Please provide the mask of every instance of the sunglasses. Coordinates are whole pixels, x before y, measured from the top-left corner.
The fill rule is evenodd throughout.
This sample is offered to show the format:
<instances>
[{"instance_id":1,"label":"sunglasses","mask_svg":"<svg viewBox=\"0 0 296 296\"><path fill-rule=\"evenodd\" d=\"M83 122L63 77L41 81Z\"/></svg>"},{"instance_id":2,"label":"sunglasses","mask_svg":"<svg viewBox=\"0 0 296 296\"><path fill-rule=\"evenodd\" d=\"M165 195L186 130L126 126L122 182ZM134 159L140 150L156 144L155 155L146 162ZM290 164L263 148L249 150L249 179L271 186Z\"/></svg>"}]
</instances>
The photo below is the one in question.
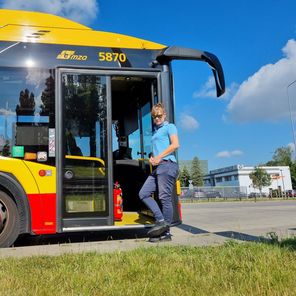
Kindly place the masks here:
<instances>
[{"instance_id":1,"label":"sunglasses","mask_svg":"<svg viewBox=\"0 0 296 296\"><path fill-rule=\"evenodd\" d=\"M163 116L163 114L155 114L157 115L152 115L152 118L155 119L161 119Z\"/></svg>"}]
</instances>

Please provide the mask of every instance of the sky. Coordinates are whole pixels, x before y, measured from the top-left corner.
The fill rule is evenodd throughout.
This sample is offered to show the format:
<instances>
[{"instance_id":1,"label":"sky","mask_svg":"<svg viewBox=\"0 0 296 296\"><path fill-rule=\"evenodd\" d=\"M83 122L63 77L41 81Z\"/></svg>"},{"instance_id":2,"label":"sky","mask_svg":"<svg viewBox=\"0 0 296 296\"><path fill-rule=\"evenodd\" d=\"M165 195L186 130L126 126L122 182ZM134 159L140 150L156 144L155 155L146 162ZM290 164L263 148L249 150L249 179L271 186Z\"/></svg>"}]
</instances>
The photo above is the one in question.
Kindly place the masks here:
<instances>
[{"instance_id":1,"label":"sky","mask_svg":"<svg viewBox=\"0 0 296 296\"><path fill-rule=\"evenodd\" d=\"M295 151L296 111L296 0L214 0L210 1L190 0L179 1L173 0L126 1L112 0L43 0L0 0L0 8L18 9L47 12L69 18L82 23L96 30L114 32L134 36L170 46L174 45L207 51L216 55L223 66L227 89L226 94L216 99L212 72L206 63L194 61L173 61L176 114L176 123L180 139L179 160L189 160L196 156L208 162L210 170L238 164L256 166L271 160L276 148L289 146Z\"/></svg>"}]
</instances>

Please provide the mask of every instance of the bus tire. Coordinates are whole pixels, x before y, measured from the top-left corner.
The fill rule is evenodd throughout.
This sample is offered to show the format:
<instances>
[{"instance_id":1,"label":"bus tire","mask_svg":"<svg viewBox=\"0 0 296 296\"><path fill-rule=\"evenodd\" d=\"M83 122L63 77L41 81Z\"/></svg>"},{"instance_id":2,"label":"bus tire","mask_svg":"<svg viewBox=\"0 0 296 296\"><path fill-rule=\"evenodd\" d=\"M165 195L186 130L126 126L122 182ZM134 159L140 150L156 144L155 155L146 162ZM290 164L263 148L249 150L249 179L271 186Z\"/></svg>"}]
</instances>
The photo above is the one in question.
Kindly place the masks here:
<instances>
[{"instance_id":1,"label":"bus tire","mask_svg":"<svg viewBox=\"0 0 296 296\"><path fill-rule=\"evenodd\" d=\"M14 243L18 236L20 231L20 221L17 207L15 203L11 197L5 193L1 191L0 192L0 248L7 247L11 246Z\"/></svg>"}]
</instances>

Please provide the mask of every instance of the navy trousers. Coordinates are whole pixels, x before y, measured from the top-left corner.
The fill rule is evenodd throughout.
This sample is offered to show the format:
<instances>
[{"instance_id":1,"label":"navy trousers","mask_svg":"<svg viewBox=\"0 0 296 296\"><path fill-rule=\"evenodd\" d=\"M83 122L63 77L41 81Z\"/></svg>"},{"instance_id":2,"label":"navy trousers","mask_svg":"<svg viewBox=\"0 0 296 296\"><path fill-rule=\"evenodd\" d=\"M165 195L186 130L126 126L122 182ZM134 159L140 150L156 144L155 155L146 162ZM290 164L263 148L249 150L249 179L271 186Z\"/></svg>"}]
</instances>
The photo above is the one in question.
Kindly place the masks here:
<instances>
[{"instance_id":1,"label":"navy trousers","mask_svg":"<svg viewBox=\"0 0 296 296\"><path fill-rule=\"evenodd\" d=\"M149 176L143 185L139 193L140 198L153 213L156 220L157 221L165 220L168 224L171 224L173 216L173 209L171 197L178 173L178 166L175 162L163 160L153 171ZM156 201L152 197L152 193L158 192L158 196L162 206L162 212L160 209Z\"/></svg>"}]
</instances>

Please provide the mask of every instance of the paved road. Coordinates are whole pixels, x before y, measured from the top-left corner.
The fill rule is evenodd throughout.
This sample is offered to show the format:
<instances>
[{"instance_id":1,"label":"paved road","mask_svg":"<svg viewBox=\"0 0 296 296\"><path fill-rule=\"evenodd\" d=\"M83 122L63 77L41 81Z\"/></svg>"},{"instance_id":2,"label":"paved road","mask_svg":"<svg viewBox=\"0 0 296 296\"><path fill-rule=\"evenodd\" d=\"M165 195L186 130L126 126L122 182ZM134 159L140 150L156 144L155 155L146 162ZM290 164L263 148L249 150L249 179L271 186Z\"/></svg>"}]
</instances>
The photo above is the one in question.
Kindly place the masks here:
<instances>
[{"instance_id":1,"label":"paved road","mask_svg":"<svg viewBox=\"0 0 296 296\"><path fill-rule=\"evenodd\" d=\"M203 246L220 244L230 239L258 241L262 236L266 236L268 232L275 232L281 237L288 237L296 235L296 201L289 201L243 202L221 202L185 204L182 205L183 213L183 224L177 227L172 228L173 241L165 244L176 245L186 245ZM4 249L0 249L0 257L12 256L17 257L39 255L57 255L66 253L91 251L102 252L108 252L118 250L127 250L139 247L148 247L156 245L147 242L145 230L141 230L133 231L129 230L127 231L121 231L103 232L83 234L79 233L68 235L60 235L32 237L27 237L19 239L13 248Z\"/></svg>"},{"instance_id":2,"label":"paved road","mask_svg":"<svg viewBox=\"0 0 296 296\"><path fill-rule=\"evenodd\" d=\"M196 227L196 229L192 228L192 232L199 233L207 233L224 236L231 235L232 237L238 235L245 236L245 240L249 236L249 240L256 240L256 237L263 236L270 232L275 232L281 237L287 237L296 234L296 200L285 201L245 202L236 202L193 204L183 204L184 215L182 228L186 230L190 230L190 225Z\"/></svg>"}]
</instances>

